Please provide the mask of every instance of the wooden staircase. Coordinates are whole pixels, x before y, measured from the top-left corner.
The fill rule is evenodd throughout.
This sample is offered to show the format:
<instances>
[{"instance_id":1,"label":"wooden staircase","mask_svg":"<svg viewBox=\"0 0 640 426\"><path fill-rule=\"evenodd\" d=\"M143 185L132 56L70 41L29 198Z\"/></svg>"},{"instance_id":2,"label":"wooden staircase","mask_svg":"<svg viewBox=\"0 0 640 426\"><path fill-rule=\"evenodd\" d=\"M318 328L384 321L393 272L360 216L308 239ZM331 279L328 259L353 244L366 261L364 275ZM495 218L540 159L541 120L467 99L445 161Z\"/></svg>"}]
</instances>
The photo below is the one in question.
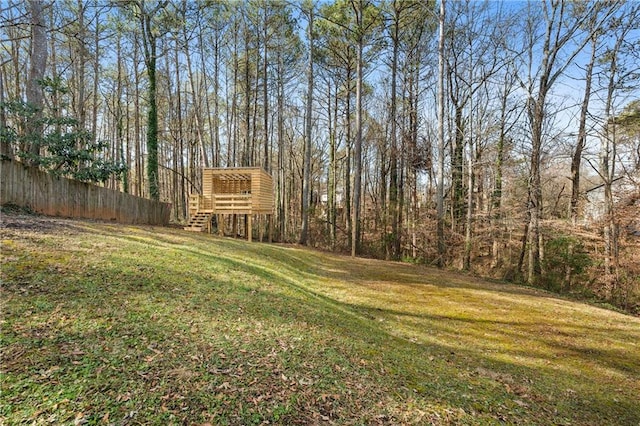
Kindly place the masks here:
<instances>
[{"instance_id":1,"label":"wooden staircase","mask_svg":"<svg viewBox=\"0 0 640 426\"><path fill-rule=\"evenodd\" d=\"M184 230L199 232L210 231L211 220L213 213L196 212L196 214L190 217L188 224L184 228Z\"/></svg>"}]
</instances>

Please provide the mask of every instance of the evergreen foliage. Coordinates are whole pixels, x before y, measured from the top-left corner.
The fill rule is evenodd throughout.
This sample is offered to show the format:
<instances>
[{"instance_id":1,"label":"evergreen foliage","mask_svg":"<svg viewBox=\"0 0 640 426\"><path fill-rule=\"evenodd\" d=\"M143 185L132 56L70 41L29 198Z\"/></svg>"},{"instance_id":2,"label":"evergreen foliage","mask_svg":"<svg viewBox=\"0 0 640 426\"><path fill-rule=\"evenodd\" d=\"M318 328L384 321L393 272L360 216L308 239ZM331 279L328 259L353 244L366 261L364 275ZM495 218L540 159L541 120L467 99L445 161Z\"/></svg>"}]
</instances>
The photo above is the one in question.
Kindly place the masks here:
<instances>
[{"instance_id":1,"label":"evergreen foliage","mask_svg":"<svg viewBox=\"0 0 640 426\"><path fill-rule=\"evenodd\" d=\"M119 163L105 159L102 154L109 145L106 141L98 140L87 130L80 127L77 119L65 113L65 108L61 108L50 115L37 116L38 109L25 101L14 100L0 104L8 122L0 130L0 143L9 145L9 152L14 153L17 158L27 163L35 164L55 174L86 182L104 182L112 176L120 176L127 168ZM60 80L48 78L40 82L46 94L58 93L63 95L69 92ZM27 123L35 121L40 125L31 128L42 128L44 133L35 133L27 131ZM36 155L27 148L37 146Z\"/></svg>"},{"instance_id":2,"label":"evergreen foliage","mask_svg":"<svg viewBox=\"0 0 640 426\"><path fill-rule=\"evenodd\" d=\"M548 241L545 246L544 272L545 270L544 280L548 289L557 291L585 290L585 284L588 280L587 271L593 262L586 251L583 243L578 239L574 237L561 235ZM580 289L573 288L579 283Z\"/></svg>"}]
</instances>

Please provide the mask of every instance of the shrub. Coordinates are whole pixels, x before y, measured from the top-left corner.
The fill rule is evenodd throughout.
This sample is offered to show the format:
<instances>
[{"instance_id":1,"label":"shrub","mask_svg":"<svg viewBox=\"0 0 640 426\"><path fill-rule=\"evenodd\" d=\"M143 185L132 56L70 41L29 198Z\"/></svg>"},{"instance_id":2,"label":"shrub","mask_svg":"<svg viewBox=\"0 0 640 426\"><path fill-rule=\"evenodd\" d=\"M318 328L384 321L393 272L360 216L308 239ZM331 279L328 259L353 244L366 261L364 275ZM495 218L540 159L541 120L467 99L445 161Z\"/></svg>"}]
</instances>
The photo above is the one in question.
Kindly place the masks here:
<instances>
[{"instance_id":1,"label":"shrub","mask_svg":"<svg viewBox=\"0 0 640 426\"><path fill-rule=\"evenodd\" d=\"M588 281L587 270L592 263L591 259L586 251L582 242L578 238L562 235L545 242L545 255L543 263L544 271L543 282L547 289L555 291L564 292L580 291L585 289L584 285L577 285L580 283L584 283Z\"/></svg>"},{"instance_id":2,"label":"shrub","mask_svg":"<svg viewBox=\"0 0 640 426\"><path fill-rule=\"evenodd\" d=\"M8 145L2 152L8 151L14 154L17 158L55 174L86 182L104 182L112 176L121 177L127 170L126 165L106 159L104 155L109 146L107 142L98 140L87 130L82 127L77 119L68 115L65 108L61 108L41 114L31 105L21 100L0 103L0 108L6 117L6 121L0 128L0 144ZM68 91L59 79L46 79L40 82L48 96L57 92L63 100ZM37 124L34 131L27 123ZM29 147L37 147L33 153Z\"/></svg>"}]
</instances>

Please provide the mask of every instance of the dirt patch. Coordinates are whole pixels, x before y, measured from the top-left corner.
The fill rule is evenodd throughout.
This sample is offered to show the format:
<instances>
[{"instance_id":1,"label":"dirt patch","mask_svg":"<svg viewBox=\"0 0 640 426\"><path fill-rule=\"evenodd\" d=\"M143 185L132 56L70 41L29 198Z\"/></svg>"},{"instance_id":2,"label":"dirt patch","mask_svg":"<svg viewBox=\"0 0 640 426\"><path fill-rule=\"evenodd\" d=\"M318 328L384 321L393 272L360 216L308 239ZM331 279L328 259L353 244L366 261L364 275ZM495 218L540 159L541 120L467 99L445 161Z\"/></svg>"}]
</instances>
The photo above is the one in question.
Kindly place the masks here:
<instances>
[{"instance_id":1,"label":"dirt patch","mask_svg":"<svg viewBox=\"0 0 640 426\"><path fill-rule=\"evenodd\" d=\"M12 207L3 206L0 215L0 230L9 230L25 231L49 234L72 234L77 233L76 226L72 220L44 216L30 213L22 209Z\"/></svg>"}]
</instances>

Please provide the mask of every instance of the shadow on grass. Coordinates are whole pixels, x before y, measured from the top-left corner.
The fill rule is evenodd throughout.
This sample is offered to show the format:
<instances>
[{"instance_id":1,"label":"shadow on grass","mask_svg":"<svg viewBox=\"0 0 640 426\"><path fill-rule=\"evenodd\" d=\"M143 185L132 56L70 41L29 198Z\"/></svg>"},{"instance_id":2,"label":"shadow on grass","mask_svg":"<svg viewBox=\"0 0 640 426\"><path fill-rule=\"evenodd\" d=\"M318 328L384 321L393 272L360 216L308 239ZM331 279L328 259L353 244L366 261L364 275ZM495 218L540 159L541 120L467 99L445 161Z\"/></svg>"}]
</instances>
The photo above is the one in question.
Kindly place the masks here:
<instances>
[{"instance_id":1,"label":"shadow on grass","mask_svg":"<svg viewBox=\"0 0 640 426\"><path fill-rule=\"evenodd\" d=\"M108 261L71 283L61 276L59 293L48 292L80 317L102 317L97 310L103 304L114 304L113 321L139 322L140 329L130 330L112 325L111 334L99 335L108 342L131 339L130 362L139 362L155 353L148 342L135 346L148 332L147 327L158 327L152 334L179 341L182 346L181 356L187 357L208 341L227 349L226 359L245 358L242 350L260 358L278 348L278 332L291 339L291 330L307 333L304 350L293 355L301 372L307 359L328 370L319 374L338 381L331 391L342 392L351 385L348 377L359 374L358 381L369 381L400 401L415 399L426 407L434 403L453 408L464 408L467 412L515 422L521 416L526 419L544 419L544 424L559 416L559 422L637 424L640 420L640 403L636 400L638 358L614 348L586 351L585 347L561 343L544 333L544 324L518 319L486 318L393 309L388 306L371 306L372 299L390 289L380 289L357 302L345 302L321 287L326 280L340 281L347 291L359 287L370 288L372 282L383 283L397 290L431 286L501 294L502 286L451 280L449 274L401 264L366 261L305 252L295 248L253 244L198 235L187 238L151 228L134 228L129 235L126 227L88 226L113 239L121 246L105 256ZM599 375L577 372L545 352L538 354L549 366L530 367L517 360L531 355L532 348L555 345L558 353L565 352L628 375L630 379L607 383L605 376L599 385L584 382ZM484 352L483 331L499 333L509 342L526 341L527 348L510 350L508 362ZM403 318L416 323L409 331L416 331L418 339L412 341L377 319ZM607 326L575 326L567 340L596 333L606 335ZM469 347L420 340L420 336L444 335L447 340L468 339ZM97 340L88 332L75 335L60 333L55 342L70 340L80 344ZM328 348L342 355L342 371L337 374L321 350ZM250 388L250 379L238 376L228 381ZM526 289L522 292L503 286L517 296L540 297ZM142 260L133 255L131 249L155 252ZM208 330L200 336L192 335L193 322ZM218 332L239 340L228 347ZM126 387L126 379L114 377L116 388ZM180 390L179 383L169 380L168 391ZM217 320L221 325L206 326L199 323ZM320 337L325 348L318 348L313 339ZM58 359L47 361L51 364L73 362ZM620 384L630 385L630 389L616 391ZM265 324L270 331L262 333L258 324ZM127 372L135 375L146 370L132 369ZM196 369L199 364L187 360L186 364ZM155 382L140 389L150 392ZM282 392L287 383L280 383L276 389ZM630 330L624 338L638 336ZM430 304L428 300L418 300L414 303ZM172 324L161 324L164 320L178 321ZM213 375L207 379L221 385ZM217 371L228 368L224 361ZM618 358L629 361L618 365ZM462 309L465 301L456 301Z\"/></svg>"},{"instance_id":2,"label":"shadow on grass","mask_svg":"<svg viewBox=\"0 0 640 426\"><path fill-rule=\"evenodd\" d=\"M326 279L344 282L347 286L368 284L375 281L387 283L395 288L431 286L446 289L451 288L496 293L498 297L506 294L527 297L534 304L540 304L539 298L547 299L564 304L572 305L571 303L553 298L552 295L532 289L500 284L491 284L478 280L456 280L452 282L451 274L437 270L392 262L371 261L364 259L353 259L319 253L311 253L294 248L252 244L226 239L221 239L204 236L197 242L216 247L217 251L212 253L190 247L183 247L182 251L191 254L205 263L216 262L230 268L241 269L270 281L280 281L295 289L303 294L317 298L324 297L327 302L337 303L335 299L324 295L321 288L312 289L304 282L311 281L321 282ZM470 318L460 315L439 315L431 313L423 314L399 310L393 311L387 308L389 314L427 319L434 324L444 321L460 321L475 324L501 325L499 331L509 333L508 329L516 327L526 332L529 328L538 329L543 335L545 324L521 319L507 320L494 316L490 318L482 318L489 312L483 312ZM640 335L640 329L614 327L609 323L601 326L592 324L577 323L568 318L545 318L552 321L560 320L558 325L564 329L558 332L567 334L567 338L597 335L603 337L608 337L615 330L616 337L628 341L637 340ZM241 259L232 254L237 252L248 253L248 258ZM165 242L176 243L169 239L156 239L156 244ZM149 231L147 243L153 242L153 233ZM506 318L511 316L510 306L506 305ZM393 281L399 275L403 275L404 282ZM347 304L347 311L355 308ZM393 269L400 269L400 274L396 273ZM331 262L329 267L322 262ZM367 309L363 304L358 307ZM572 328L568 334L566 328ZM639 364L635 361L631 364Z\"/></svg>"},{"instance_id":3,"label":"shadow on grass","mask_svg":"<svg viewBox=\"0 0 640 426\"><path fill-rule=\"evenodd\" d=\"M357 338L368 343L382 344L389 339L406 343L395 334L381 333L380 324L370 322L382 313L386 316L416 317L434 333L448 334L448 338L454 340L468 333L471 341L480 340L482 336L465 331L465 326L448 329L445 324L455 321L467 324L467 330L475 328L484 329L489 327L512 342L522 340L523 334L527 336L528 348L509 350L509 356L514 359L533 356L536 347L543 346L553 349L535 354L542 360L551 366L530 368L520 364L496 361L496 357L489 357L481 351L456 349L466 364L470 358L479 366L489 363L493 368L504 369L525 377L537 377L543 374L548 380L571 385L584 379L584 373L563 367L556 357L569 356L576 359L588 358L588 364L597 364L631 376L631 385L637 387L637 381L639 360L623 348L598 349L566 342L596 333L605 337L611 328L589 325L577 326L561 341L556 340L554 335L544 335L544 324L519 320L509 320L471 318L449 315L418 314L344 303L306 285L305 281L329 278L345 282L349 285L366 285L372 281L391 282L394 274L381 279L379 275L380 266L358 269L369 261L339 258L323 254L307 257L297 249L255 245L247 245L243 242L215 239L205 239L206 243L228 251L223 258L220 253L208 254L193 248L184 248L183 251L204 262L213 261L261 277L267 281L283 283L303 295L300 299L296 298L294 304L310 297L314 310L308 306L299 315L307 316L314 311L320 324L331 325L347 339ZM530 289L521 289L505 285L489 285L479 282L469 286L463 279L452 284L448 274L408 265L385 263L383 267L402 269L404 285L419 286L427 284L442 288L458 288L539 298L552 299L550 295ZM582 400L594 399L590 404L594 413L599 412L598 405L611 405L611 400L600 398L597 392L590 395L581 395ZM618 414L624 417L637 411L638 405L627 399L628 404L618 400ZM452 346L439 346L430 341L428 352L445 354L451 352ZM229 256L240 250L252 259L243 260ZM637 337L638 333L624 333L624 339ZM428 272L426 284L423 277L412 274ZM345 313L353 319L345 323L344 318ZM367 332L352 333L354 327ZM333 263L329 266L321 264L327 260ZM275 261L277 266L264 266ZM636 420L638 415L631 415L630 420ZM436 285L430 281L438 278ZM341 328L338 323L348 325ZM268 262L262 261L268 256ZM616 393L612 387L611 394ZM376 339L369 338L378 335Z\"/></svg>"}]
</instances>

